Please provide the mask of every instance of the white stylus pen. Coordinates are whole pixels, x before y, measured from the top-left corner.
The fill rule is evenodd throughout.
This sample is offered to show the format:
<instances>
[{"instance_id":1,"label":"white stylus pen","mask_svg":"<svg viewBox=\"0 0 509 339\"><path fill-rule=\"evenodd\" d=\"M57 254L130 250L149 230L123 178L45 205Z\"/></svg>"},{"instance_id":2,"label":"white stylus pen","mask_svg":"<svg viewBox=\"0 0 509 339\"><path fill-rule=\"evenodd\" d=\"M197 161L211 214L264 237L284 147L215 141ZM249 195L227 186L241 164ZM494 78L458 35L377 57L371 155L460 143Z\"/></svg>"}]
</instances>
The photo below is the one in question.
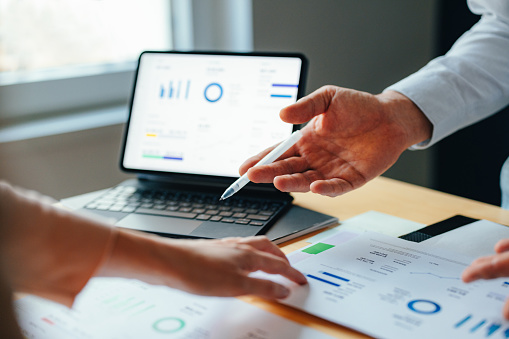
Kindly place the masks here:
<instances>
[{"instance_id":1,"label":"white stylus pen","mask_svg":"<svg viewBox=\"0 0 509 339\"><path fill-rule=\"evenodd\" d=\"M273 162L277 159L297 142L302 136L301 130L297 130L291 134L291 136L281 143L276 147L256 164L255 166L265 165ZM234 182L221 196L220 200L224 200L232 196L236 193L241 189L250 181L247 176L247 172Z\"/></svg>"}]
</instances>

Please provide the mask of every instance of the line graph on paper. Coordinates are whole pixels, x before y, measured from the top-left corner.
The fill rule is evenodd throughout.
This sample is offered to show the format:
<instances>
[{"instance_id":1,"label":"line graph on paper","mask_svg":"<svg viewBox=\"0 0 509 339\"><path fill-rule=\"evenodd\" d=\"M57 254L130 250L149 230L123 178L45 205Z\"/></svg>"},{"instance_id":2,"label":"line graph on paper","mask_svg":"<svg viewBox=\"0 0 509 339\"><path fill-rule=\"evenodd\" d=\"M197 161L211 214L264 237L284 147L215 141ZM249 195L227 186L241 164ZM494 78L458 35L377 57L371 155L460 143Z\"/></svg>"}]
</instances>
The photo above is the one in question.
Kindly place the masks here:
<instances>
[{"instance_id":1,"label":"line graph on paper","mask_svg":"<svg viewBox=\"0 0 509 339\"><path fill-rule=\"evenodd\" d=\"M458 280L460 280L460 277L456 277L446 276L439 275L431 272L409 272L410 274L417 275L427 275L435 277L441 279Z\"/></svg>"}]
</instances>

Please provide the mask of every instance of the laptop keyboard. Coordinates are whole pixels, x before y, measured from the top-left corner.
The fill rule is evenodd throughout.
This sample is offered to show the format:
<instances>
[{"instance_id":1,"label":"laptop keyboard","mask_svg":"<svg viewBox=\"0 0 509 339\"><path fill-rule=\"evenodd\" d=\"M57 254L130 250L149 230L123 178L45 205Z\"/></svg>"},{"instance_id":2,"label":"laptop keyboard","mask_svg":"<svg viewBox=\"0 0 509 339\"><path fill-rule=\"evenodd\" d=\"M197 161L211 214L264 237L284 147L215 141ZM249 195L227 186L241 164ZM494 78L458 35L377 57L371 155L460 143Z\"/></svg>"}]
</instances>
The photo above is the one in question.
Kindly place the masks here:
<instances>
[{"instance_id":1,"label":"laptop keyboard","mask_svg":"<svg viewBox=\"0 0 509 339\"><path fill-rule=\"evenodd\" d=\"M142 189L131 186L118 186L109 190L99 197L86 205L85 208L89 209L116 212L122 212L166 216L217 222L221 222L257 226L264 226L275 218L286 206L284 202L258 199L247 199L243 197L233 197L219 202L219 195L190 192Z\"/></svg>"}]
</instances>

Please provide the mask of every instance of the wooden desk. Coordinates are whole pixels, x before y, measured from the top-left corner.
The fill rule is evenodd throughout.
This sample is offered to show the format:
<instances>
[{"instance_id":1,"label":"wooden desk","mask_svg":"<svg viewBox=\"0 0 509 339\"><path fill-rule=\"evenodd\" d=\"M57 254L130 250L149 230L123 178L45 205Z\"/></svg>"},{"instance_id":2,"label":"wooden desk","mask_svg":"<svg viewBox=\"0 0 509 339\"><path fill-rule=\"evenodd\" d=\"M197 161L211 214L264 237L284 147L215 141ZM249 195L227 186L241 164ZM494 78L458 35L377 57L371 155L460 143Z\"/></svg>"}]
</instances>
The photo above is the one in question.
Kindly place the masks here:
<instances>
[{"instance_id":1,"label":"wooden desk","mask_svg":"<svg viewBox=\"0 0 509 339\"><path fill-rule=\"evenodd\" d=\"M338 217L340 221L368 211L373 210L424 224L431 224L458 214L474 218L488 220L509 226L509 210L504 210L499 207L463 198L386 178L379 177L357 190L340 197L330 198L309 193L300 193L294 194L295 204L324 213ZM296 310L287 306L251 297L242 299L259 307L292 320L319 330L338 338L368 338L367 336L352 330ZM282 244L282 249L286 253L299 249L307 244L305 236L291 242Z\"/></svg>"}]
</instances>

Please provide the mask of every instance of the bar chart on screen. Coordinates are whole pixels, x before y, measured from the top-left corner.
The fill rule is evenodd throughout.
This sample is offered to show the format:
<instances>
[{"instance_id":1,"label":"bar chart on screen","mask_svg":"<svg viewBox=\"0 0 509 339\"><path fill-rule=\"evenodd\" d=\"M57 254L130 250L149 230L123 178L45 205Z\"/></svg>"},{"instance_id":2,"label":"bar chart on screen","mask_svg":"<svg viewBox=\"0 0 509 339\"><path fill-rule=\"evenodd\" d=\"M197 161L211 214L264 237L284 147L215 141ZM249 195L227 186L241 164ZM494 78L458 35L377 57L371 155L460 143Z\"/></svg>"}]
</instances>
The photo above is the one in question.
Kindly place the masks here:
<instances>
[{"instance_id":1,"label":"bar chart on screen","mask_svg":"<svg viewBox=\"0 0 509 339\"><path fill-rule=\"evenodd\" d=\"M277 58L265 58L249 57L188 55L148 53L142 56L133 99L125 150L124 166L157 171L237 177L240 164L247 158L287 138L292 132L293 126L282 121L277 114L281 109L295 102L299 93L301 60L291 58L283 62Z\"/></svg>"},{"instance_id":2,"label":"bar chart on screen","mask_svg":"<svg viewBox=\"0 0 509 339\"><path fill-rule=\"evenodd\" d=\"M188 100L191 87L191 80L170 80L165 83L162 83L160 86L159 96L161 99Z\"/></svg>"}]
</instances>

